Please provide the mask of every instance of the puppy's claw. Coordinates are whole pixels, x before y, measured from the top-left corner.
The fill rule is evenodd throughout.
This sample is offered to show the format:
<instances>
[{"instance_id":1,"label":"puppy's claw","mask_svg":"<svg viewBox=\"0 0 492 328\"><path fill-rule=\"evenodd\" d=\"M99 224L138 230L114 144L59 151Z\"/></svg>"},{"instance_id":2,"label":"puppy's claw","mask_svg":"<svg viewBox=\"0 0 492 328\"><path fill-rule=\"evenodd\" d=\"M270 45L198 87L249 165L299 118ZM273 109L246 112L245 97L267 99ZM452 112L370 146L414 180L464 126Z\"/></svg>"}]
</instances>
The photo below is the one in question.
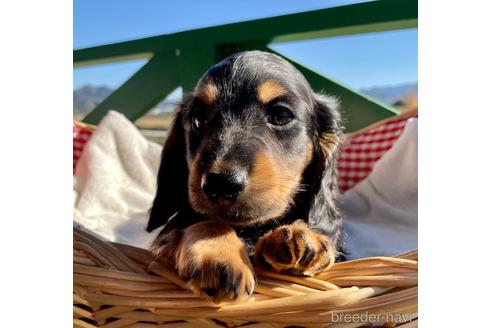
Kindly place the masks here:
<instances>
[{"instance_id":1,"label":"puppy's claw","mask_svg":"<svg viewBox=\"0 0 492 328\"><path fill-rule=\"evenodd\" d=\"M211 297L215 296L217 294L217 290L213 288L205 288L204 287L203 292L206 294Z\"/></svg>"}]
</instances>

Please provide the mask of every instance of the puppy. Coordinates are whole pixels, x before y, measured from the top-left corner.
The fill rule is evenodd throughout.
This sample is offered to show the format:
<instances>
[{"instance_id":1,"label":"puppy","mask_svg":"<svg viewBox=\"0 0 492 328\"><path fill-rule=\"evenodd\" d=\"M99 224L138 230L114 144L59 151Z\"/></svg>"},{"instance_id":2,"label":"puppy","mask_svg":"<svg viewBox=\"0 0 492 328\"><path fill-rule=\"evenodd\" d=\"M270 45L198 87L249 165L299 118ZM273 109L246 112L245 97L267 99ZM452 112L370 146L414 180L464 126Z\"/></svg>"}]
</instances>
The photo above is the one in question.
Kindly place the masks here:
<instances>
[{"instance_id":1,"label":"puppy","mask_svg":"<svg viewBox=\"0 0 492 328\"><path fill-rule=\"evenodd\" d=\"M311 276L329 267L341 253L341 216L335 204L337 193L335 166L337 147L343 135L337 100L315 93L301 73L285 60L274 54L257 51L235 53L209 69L199 81L192 93L185 98L177 113L174 123L163 149L156 196L150 214L147 231L164 226L152 247L153 255L172 262L181 276L189 281L191 288L198 292L202 291L218 301L238 299L253 292L255 283L252 261L266 269L289 274Z\"/></svg>"}]
</instances>

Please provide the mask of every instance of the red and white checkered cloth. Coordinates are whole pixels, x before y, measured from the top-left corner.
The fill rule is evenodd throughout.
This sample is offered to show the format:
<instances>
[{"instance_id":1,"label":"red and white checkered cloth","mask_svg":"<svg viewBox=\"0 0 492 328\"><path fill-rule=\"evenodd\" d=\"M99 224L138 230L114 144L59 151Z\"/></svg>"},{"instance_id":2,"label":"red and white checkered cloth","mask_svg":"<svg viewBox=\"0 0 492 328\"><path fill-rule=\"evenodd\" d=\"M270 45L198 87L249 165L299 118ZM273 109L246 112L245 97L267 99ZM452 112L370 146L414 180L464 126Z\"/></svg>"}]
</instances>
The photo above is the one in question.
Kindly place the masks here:
<instances>
[{"instance_id":1,"label":"red and white checkered cloth","mask_svg":"<svg viewBox=\"0 0 492 328\"><path fill-rule=\"evenodd\" d=\"M340 191L343 192L351 188L364 179L370 174L374 165L393 145L403 131L407 120L412 117L416 117L417 113L412 115L397 116L384 122L382 125L378 125L372 129L359 133L355 133L349 137L347 142L340 150L337 167L338 182Z\"/></svg>"},{"instance_id":2,"label":"red and white checkered cloth","mask_svg":"<svg viewBox=\"0 0 492 328\"><path fill-rule=\"evenodd\" d=\"M347 142L342 148L340 152L337 166L339 187L342 192L351 188L368 176L372 170L373 165L391 148L402 132L407 120L412 117L416 117L417 113L413 115L397 116L372 129L358 133L353 134L349 137ZM74 171L85 144L92 134L92 131L79 127L73 126L73 169Z\"/></svg>"},{"instance_id":3,"label":"red and white checkered cloth","mask_svg":"<svg viewBox=\"0 0 492 328\"><path fill-rule=\"evenodd\" d=\"M74 125L73 128L73 170L74 174L75 172L76 165L80 157L85 144L92 134L92 131L79 127L78 127Z\"/></svg>"}]
</instances>

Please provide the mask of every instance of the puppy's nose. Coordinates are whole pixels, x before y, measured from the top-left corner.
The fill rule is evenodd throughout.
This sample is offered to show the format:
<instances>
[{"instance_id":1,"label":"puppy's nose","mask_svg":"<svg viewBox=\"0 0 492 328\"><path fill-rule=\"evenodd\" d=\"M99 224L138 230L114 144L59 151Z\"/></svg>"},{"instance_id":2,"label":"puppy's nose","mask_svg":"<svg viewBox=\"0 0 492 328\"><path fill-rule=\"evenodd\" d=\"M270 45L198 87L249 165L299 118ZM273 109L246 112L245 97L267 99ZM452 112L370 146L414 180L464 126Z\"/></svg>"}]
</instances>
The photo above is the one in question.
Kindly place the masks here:
<instances>
[{"instance_id":1,"label":"puppy's nose","mask_svg":"<svg viewBox=\"0 0 492 328\"><path fill-rule=\"evenodd\" d=\"M245 171L236 170L238 171L229 171L218 173L207 173L202 180L202 188L212 202L216 201L222 197L230 201L235 201L241 191L243 191L246 186L247 182L247 175Z\"/></svg>"}]
</instances>

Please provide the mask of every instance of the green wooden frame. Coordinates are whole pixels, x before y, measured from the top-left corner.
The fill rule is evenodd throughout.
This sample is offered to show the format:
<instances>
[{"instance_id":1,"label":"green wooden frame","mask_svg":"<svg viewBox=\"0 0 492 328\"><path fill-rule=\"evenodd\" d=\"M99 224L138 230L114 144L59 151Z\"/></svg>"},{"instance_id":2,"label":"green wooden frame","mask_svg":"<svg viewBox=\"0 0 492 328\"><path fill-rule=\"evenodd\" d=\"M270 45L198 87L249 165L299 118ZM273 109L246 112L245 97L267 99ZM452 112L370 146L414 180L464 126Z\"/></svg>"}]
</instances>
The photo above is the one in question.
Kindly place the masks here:
<instances>
[{"instance_id":1,"label":"green wooden frame","mask_svg":"<svg viewBox=\"0 0 492 328\"><path fill-rule=\"evenodd\" d=\"M75 67L109 63L140 58L149 58L148 62L126 82L93 110L84 120L95 125L112 108L125 114L129 119L134 120L144 114L177 87L182 86L184 92L191 91L194 85L207 68L233 53L238 51L258 49L274 52L267 45L281 42L411 28L417 27L418 9L417 0L382 0L255 20L193 30L94 47L74 50L73 57ZM321 90L340 97L346 120L347 132L361 128L381 119L394 115L398 112L390 106L381 103L320 74L286 57L304 74L315 90Z\"/></svg>"}]
</instances>

